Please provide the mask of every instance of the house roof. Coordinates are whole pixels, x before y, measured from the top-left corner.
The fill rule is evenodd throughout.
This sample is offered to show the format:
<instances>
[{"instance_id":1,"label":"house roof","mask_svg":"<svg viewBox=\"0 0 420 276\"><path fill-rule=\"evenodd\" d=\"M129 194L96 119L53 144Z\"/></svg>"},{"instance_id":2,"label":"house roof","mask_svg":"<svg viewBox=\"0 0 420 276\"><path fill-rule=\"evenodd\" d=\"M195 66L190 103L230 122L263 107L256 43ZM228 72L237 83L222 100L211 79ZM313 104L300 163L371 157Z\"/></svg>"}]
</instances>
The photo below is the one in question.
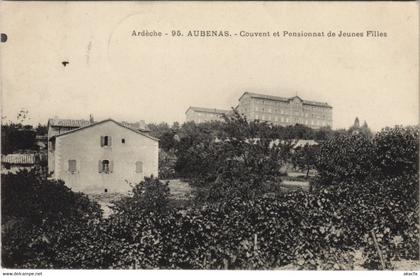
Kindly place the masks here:
<instances>
[{"instance_id":1,"label":"house roof","mask_svg":"<svg viewBox=\"0 0 420 276\"><path fill-rule=\"evenodd\" d=\"M185 113L187 113L190 109L194 111L210 113L225 114L232 112L230 111L232 110L227 110L212 108L196 107L190 106L186 111Z\"/></svg>"},{"instance_id":2,"label":"house roof","mask_svg":"<svg viewBox=\"0 0 420 276\"><path fill-rule=\"evenodd\" d=\"M119 126L130 130L136 133L144 136L153 140L158 141L160 140L147 134L139 130L129 127L129 126L122 123L120 123L110 118L108 119L90 124L89 125L78 128L53 136L49 139L71 134L78 131L92 127L93 127L100 124L111 121L118 125Z\"/></svg>"},{"instance_id":3,"label":"house roof","mask_svg":"<svg viewBox=\"0 0 420 276\"><path fill-rule=\"evenodd\" d=\"M91 123L87 120L81 120L65 119L61 119L56 118L52 119L49 119L48 121L48 125L58 127L66 127L77 128L86 126L90 124Z\"/></svg>"},{"instance_id":4,"label":"house roof","mask_svg":"<svg viewBox=\"0 0 420 276\"><path fill-rule=\"evenodd\" d=\"M49 125L55 127L78 128L83 127L93 124L88 120L84 120L62 119L55 118L53 119L49 119L48 122ZM144 120L140 120L140 121L133 123L122 121L121 124L125 125L131 128L136 129L143 131L150 131L150 130Z\"/></svg>"},{"instance_id":5,"label":"house roof","mask_svg":"<svg viewBox=\"0 0 420 276\"><path fill-rule=\"evenodd\" d=\"M245 95L249 95L252 98L257 98L270 100L279 101L288 102L293 99L297 97L303 101L303 104L307 105L320 106L325 107L332 108L328 103L324 102L319 102L313 101L303 100L298 96L290 97L290 98L274 96L270 95L259 94L255 93L248 92L244 92L240 98L239 97L239 102Z\"/></svg>"},{"instance_id":6,"label":"house roof","mask_svg":"<svg viewBox=\"0 0 420 276\"><path fill-rule=\"evenodd\" d=\"M35 164L35 155L33 154L9 154L7 155L2 155L1 157L1 161L2 163L15 164L22 164L20 165L28 164L30 165Z\"/></svg>"},{"instance_id":7,"label":"house roof","mask_svg":"<svg viewBox=\"0 0 420 276\"><path fill-rule=\"evenodd\" d=\"M134 123L130 123L125 121L123 121L120 123L131 128L136 129L143 131L150 131L149 127L147 125L144 120L140 120L140 121Z\"/></svg>"}]
</instances>

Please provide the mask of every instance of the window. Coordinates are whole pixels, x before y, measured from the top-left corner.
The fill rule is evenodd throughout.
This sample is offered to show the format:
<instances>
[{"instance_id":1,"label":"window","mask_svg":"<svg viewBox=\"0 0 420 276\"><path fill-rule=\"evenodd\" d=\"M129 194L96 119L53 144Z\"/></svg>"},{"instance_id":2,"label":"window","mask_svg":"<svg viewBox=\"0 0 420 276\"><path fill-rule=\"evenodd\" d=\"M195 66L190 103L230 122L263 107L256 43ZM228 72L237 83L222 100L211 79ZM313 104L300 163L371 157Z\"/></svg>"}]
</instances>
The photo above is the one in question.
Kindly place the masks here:
<instances>
[{"instance_id":1,"label":"window","mask_svg":"<svg viewBox=\"0 0 420 276\"><path fill-rule=\"evenodd\" d=\"M121 143L125 144L125 138L122 138Z\"/></svg>"},{"instance_id":2,"label":"window","mask_svg":"<svg viewBox=\"0 0 420 276\"><path fill-rule=\"evenodd\" d=\"M136 167L136 173L143 173L143 162L139 161L138 161L135 163Z\"/></svg>"},{"instance_id":3,"label":"window","mask_svg":"<svg viewBox=\"0 0 420 276\"><path fill-rule=\"evenodd\" d=\"M104 192L107 193L108 191L108 189L104 189Z\"/></svg>"},{"instance_id":4,"label":"window","mask_svg":"<svg viewBox=\"0 0 420 276\"><path fill-rule=\"evenodd\" d=\"M71 173L75 173L76 171L76 160L68 160L68 171Z\"/></svg>"},{"instance_id":5,"label":"window","mask_svg":"<svg viewBox=\"0 0 420 276\"><path fill-rule=\"evenodd\" d=\"M101 148L102 147L110 147L112 143L112 141L111 136L101 136L100 141Z\"/></svg>"},{"instance_id":6,"label":"window","mask_svg":"<svg viewBox=\"0 0 420 276\"><path fill-rule=\"evenodd\" d=\"M108 160L100 160L98 164L98 172L101 173L112 173L113 171L113 162Z\"/></svg>"}]
</instances>

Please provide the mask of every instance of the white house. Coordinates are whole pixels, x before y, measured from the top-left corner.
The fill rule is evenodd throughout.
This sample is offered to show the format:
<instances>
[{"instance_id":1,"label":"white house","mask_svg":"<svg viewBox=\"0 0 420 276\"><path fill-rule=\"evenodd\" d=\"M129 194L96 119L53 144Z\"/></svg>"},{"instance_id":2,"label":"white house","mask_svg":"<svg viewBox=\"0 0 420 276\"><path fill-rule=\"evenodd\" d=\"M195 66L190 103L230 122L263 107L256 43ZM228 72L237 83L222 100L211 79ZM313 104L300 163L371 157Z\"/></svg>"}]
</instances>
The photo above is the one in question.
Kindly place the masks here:
<instances>
[{"instance_id":1,"label":"white house","mask_svg":"<svg viewBox=\"0 0 420 276\"><path fill-rule=\"evenodd\" d=\"M58 120L51 119L49 123L49 135L48 162L49 172L52 178L63 180L67 186L73 190L88 193L115 192L125 193L132 189L130 184L135 184L152 175L158 177L158 139L152 137L145 131L131 127L125 123L120 123L112 119L97 122L81 120L80 126L75 125L76 120ZM57 122L63 126L64 131L57 132Z\"/></svg>"}]
</instances>

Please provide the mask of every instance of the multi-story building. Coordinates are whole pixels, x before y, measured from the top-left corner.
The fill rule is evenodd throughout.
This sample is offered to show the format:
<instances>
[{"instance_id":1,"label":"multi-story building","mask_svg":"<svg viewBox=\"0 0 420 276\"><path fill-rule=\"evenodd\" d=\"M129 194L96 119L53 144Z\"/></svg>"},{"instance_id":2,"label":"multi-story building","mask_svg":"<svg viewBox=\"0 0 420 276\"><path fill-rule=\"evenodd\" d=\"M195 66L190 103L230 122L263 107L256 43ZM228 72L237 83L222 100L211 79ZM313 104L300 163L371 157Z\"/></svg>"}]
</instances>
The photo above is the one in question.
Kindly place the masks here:
<instances>
[{"instance_id":1,"label":"multi-story building","mask_svg":"<svg viewBox=\"0 0 420 276\"><path fill-rule=\"evenodd\" d=\"M288 98L245 92L239 99L239 104L236 109L241 114L245 115L250 120L256 120L268 122L277 125L287 126L288 125L302 124L314 128L326 127L328 126L332 127L332 108L328 103L303 100L298 96Z\"/></svg>"},{"instance_id":2,"label":"multi-story building","mask_svg":"<svg viewBox=\"0 0 420 276\"><path fill-rule=\"evenodd\" d=\"M186 115L186 122L193 121L197 123L200 123L212 121L219 121L223 120L223 114L227 115L232 111L211 108L193 107L189 107L185 113Z\"/></svg>"},{"instance_id":3,"label":"multi-story building","mask_svg":"<svg viewBox=\"0 0 420 276\"><path fill-rule=\"evenodd\" d=\"M158 175L158 139L150 136L147 132L139 129L140 125L135 124L121 123L111 119L98 122L79 120L70 120L50 119L49 123L48 148L48 171L53 179L63 180L68 187L75 191L90 193L113 192L126 192L132 189L129 183L136 184L148 177Z\"/></svg>"}]
</instances>

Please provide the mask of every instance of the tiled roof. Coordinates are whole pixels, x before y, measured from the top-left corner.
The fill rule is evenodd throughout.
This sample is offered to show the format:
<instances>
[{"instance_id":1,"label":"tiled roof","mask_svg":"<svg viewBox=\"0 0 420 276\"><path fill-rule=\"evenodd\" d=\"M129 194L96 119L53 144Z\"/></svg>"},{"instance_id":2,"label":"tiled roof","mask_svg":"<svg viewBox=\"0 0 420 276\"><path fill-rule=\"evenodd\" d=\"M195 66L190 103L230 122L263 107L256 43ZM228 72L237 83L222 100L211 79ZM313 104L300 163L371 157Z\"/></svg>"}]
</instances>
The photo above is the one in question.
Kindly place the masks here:
<instances>
[{"instance_id":1,"label":"tiled roof","mask_svg":"<svg viewBox=\"0 0 420 276\"><path fill-rule=\"evenodd\" d=\"M35 155L33 154L9 154L7 155L2 155L1 157L1 161L2 163L15 164L35 164Z\"/></svg>"},{"instance_id":2,"label":"tiled roof","mask_svg":"<svg viewBox=\"0 0 420 276\"><path fill-rule=\"evenodd\" d=\"M149 127L147 125L144 120L140 120L140 121L133 123L131 123L123 121L120 123L126 126L137 130L144 131L150 131Z\"/></svg>"},{"instance_id":3,"label":"tiled roof","mask_svg":"<svg viewBox=\"0 0 420 276\"><path fill-rule=\"evenodd\" d=\"M258 98L272 100L288 102L289 100L289 98L275 96L260 94L248 92L245 92L240 98L246 94L253 98Z\"/></svg>"},{"instance_id":4,"label":"tiled roof","mask_svg":"<svg viewBox=\"0 0 420 276\"><path fill-rule=\"evenodd\" d=\"M87 126L94 123L92 123L88 120L84 120L62 119L53 118L55 119L49 119L48 123L49 123L50 126L59 127L78 128ZM129 123L124 121L120 123L122 124L133 129L143 131L150 131L143 119L142 120L135 123Z\"/></svg>"},{"instance_id":5,"label":"tiled roof","mask_svg":"<svg viewBox=\"0 0 420 276\"><path fill-rule=\"evenodd\" d=\"M331 109L331 107L328 103L324 102L319 102L311 101L303 100L303 104L317 106L330 107Z\"/></svg>"},{"instance_id":6,"label":"tiled roof","mask_svg":"<svg viewBox=\"0 0 420 276\"><path fill-rule=\"evenodd\" d=\"M260 94L247 92L243 92L245 93L238 99L240 100L244 95L248 95L253 98L257 98L270 100L287 102L296 97L292 97L288 98L275 96ZM324 102L318 102L314 101L302 100L303 102L303 104L316 106L331 107L328 103Z\"/></svg>"},{"instance_id":7,"label":"tiled roof","mask_svg":"<svg viewBox=\"0 0 420 276\"><path fill-rule=\"evenodd\" d=\"M53 119L49 119L48 123L50 126L67 127L75 127L73 128L83 127L88 125L91 123L87 120L82 120L64 119L59 119L55 118Z\"/></svg>"},{"instance_id":8,"label":"tiled roof","mask_svg":"<svg viewBox=\"0 0 420 276\"><path fill-rule=\"evenodd\" d=\"M81 130L98 125L102 123L108 122L111 121L120 126L128 129L144 136L153 140L158 141L160 140L140 130L136 129L116 121L110 118L111 119L108 119L90 124L82 127L73 129L51 137L50 139L52 138L59 137L65 135L71 134L80 130Z\"/></svg>"},{"instance_id":9,"label":"tiled roof","mask_svg":"<svg viewBox=\"0 0 420 276\"><path fill-rule=\"evenodd\" d=\"M314 140L305 140L301 139L297 141L293 146L294 149L301 147L304 147L306 145L311 146L318 145L318 143Z\"/></svg>"},{"instance_id":10,"label":"tiled roof","mask_svg":"<svg viewBox=\"0 0 420 276\"><path fill-rule=\"evenodd\" d=\"M222 114L226 114L231 112L231 110L225 110L213 108L194 107L193 107L192 106L188 108L186 112L191 109L191 110L200 112L213 113Z\"/></svg>"}]
</instances>

